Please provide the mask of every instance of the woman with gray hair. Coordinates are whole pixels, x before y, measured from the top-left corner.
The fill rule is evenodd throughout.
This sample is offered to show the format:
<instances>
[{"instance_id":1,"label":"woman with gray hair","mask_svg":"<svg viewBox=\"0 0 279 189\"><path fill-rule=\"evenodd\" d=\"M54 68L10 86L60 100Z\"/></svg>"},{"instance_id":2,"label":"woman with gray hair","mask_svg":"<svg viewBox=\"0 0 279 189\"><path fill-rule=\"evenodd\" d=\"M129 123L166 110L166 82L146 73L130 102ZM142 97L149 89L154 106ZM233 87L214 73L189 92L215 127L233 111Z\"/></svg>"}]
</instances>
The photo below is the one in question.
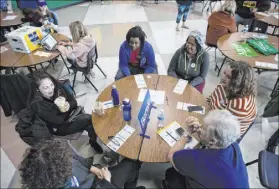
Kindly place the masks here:
<instances>
[{"instance_id":1,"label":"woman with gray hair","mask_svg":"<svg viewBox=\"0 0 279 189\"><path fill-rule=\"evenodd\" d=\"M211 109L227 109L233 114L238 117L240 124L240 132L242 136L249 127L255 120L257 111L256 106L256 93L255 74L253 68L248 63L241 61L231 62L228 67L224 71L224 73L220 83L213 92L207 99L207 101Z\"/></svg>"},{"instance_id":2,"label":"woman with gray hair","mask_svg":"<svg viewBox=\"0 0 279 189\"><path fill-rule=\"evenodd\" d=\"M224 4L221 6L220 10L211 14L208 19L208 24L206 38L206 43L210 46L218 47L217 46L217 42L220 37L226 34L236 32L237 30L234 17L236 9L236 2L233 0L226 0Z\"/></svg>"},{"instance_id":3,"label":"woman with gray hair","mask_svg":"<svg viewBox=\"0 0 279 189\"><path fill-rule=\"evenodd\" d=\"M203 126L199 123L197 118L191 117L187 117L186 122L187 132L183 133L180 139L170 150L168 154L169 159L173 166L173 168L169 168L166 172L166 180L162 183L170 188L249 188L247 169L246 169L238 143L234 142L240 137L240 125L237 118L227 110L213 110L205 117ZM195 131L201 143L207 148L203 149L184 149L184 147L192 138L191 136Z\"/></svg>"}]
</instances>

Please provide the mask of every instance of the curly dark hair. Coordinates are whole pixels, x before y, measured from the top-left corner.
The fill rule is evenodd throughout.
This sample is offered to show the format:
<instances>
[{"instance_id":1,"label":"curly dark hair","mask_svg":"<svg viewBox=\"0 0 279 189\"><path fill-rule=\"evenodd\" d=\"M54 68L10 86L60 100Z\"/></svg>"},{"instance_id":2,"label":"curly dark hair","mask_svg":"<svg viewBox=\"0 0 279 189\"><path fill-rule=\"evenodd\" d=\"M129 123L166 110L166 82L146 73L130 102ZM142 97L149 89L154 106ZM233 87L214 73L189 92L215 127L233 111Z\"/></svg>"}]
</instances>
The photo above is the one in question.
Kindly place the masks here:
<instances>
[{"instance_id":1,"label":"curly dark hair","mask_svg":"<svg viewBox=\"0 0 279 189\"><path fill-rule=\"evenodd\" d=\"M66 140L56 139L51 140L43 140L38 143L30 148L26 150L24 158L19 167L20 174L22 179L22 188L26 189L35 188L59 188L64 185L67 180L72 174L72 152Z\"/></svg>"},{"instance_id":2,"label":"curly dark hair","mask_svg":"<svg viewBox=\"0 0 279 189\"><path fill-rule=\"evenodd\" d=\"M250 95L256 96L256 83L255 74L253 68L247 63L243 61L234 61L229 63L229 65L232 70L231 75L231 79L227 89L226 88L227 97L228 99L232 99L236 98L243 97Z\"/></svg>"},{"instance_id":3,"label":"curly dark hair","mask_svg":"<svg viewBox=\"0 0 279 189\"><path fill-rule=\"evenodd\" d=\"M140 48L142 49L146 38L146 34L145 33L140 26L134 26L136 27L132 27L128 32L126 35L126 40L129 44L130 38L139 38L140 42Z\"/></svg>"}]
</instances>

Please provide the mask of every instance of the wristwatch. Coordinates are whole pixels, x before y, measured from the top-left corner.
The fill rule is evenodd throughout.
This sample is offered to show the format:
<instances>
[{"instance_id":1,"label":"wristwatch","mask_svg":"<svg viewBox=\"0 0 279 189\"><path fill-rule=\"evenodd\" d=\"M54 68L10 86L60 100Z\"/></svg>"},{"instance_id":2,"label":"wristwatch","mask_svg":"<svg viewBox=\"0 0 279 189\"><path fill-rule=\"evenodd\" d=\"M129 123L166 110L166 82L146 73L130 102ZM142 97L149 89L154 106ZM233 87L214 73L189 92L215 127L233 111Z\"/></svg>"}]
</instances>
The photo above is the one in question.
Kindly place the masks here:
<instances>
[{"instance_id":1,"label":"wristwatch","mask_svg":"<svg viewBox=\"0 0 279 189\"><path fill-rule=\"evenodd\" d=\"M192 138L193 137L187 134L189 133L185 132L184 132L182 136L187 139L187 143L191 142Z\"/></svg>"}]
</instances>

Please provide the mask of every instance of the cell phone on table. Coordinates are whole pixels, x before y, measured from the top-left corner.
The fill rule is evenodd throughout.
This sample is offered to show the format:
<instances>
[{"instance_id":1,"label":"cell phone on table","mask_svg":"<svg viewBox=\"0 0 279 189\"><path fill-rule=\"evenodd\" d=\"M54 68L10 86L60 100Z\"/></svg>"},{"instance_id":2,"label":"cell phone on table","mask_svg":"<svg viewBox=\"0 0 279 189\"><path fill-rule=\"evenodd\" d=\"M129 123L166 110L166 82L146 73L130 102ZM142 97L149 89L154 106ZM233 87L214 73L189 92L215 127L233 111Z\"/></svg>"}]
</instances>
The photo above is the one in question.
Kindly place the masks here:
<instances>
[{"instance_id":1,"label":"cell phone on table","mask_svg":"<svg viewBox=\"0 0 279 189\"><path fill-rule=\"evenodd\" d=\"M182 136L185 131L182 127L178 127L180 128L176 129L177 134L180 136Z\"/></svg>"},{"instance_id":2,"label":"cell phone on table","mask_svg":"<svg viewBox=\"0 0 279 189\"><path fill-rule=\"evenodd\" d=\"M188 109L189 112L198 111L203 111L203 107L201 106L189 106Z\"/></svg>"}]
</instances>

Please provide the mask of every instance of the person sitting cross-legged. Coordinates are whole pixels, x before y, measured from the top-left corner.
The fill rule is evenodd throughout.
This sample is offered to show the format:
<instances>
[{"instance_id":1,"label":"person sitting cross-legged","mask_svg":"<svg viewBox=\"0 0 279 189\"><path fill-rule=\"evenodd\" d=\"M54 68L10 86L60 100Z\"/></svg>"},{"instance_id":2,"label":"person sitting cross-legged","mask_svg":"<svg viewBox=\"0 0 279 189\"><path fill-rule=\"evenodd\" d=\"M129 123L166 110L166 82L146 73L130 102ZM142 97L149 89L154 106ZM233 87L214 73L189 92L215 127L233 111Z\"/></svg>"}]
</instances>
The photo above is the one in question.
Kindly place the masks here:
<instances>
[{"instance_id":1,"label":"person sitting cross-legged","mask_svg":"<svg viewBox=\"0 0 279 189\"><path fill-rule=\"evenodd\" d=\"M192 117L188 117L186 121L187 130L176 144L169 151L168 156L173 168L169 168L166 172L166 182L162 182L167 184L168 188L249 188L247 169L243 160L240 148L236 141L240 135L240 126L237 118L227 110L212 110L204 119L204 124L202 127L197 118ZM184 149L185 144L186 144L192 139L188 134L192 134L193 132L197 132L198 137L201 142L207 148L203 149Z\"/></svg>"}]
</instances>

